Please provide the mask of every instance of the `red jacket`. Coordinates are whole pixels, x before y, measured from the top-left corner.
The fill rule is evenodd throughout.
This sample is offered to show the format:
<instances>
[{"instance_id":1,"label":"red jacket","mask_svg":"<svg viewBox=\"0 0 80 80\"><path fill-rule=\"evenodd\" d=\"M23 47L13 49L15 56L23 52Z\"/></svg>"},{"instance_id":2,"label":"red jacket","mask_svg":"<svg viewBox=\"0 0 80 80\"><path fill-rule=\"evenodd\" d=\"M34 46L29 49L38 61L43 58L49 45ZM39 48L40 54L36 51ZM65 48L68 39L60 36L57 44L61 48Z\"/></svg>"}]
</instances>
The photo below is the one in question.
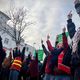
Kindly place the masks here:
<instances>
[{"instance_id":1,"label":"red jacket","mask_svg":"<svg viewBox=\"0 0 80 80\"><path fill-rule=\"evenodd\" d=\"M13 62L10 69L16 70L19 71L21 70L22 64L21 57L16 57Z\"/></svg>"},{"instance_id":2,"label":"red jacket","mask_svg":"<svg viewBox=\"0 0 80 80\"><path fill-rule=\"evenodd\" d=\"M45 73L49 74L53 74L53 72L52 68L53 64L51 62L52 57L53 59L53 55L49 55L47 61L45 69Z\"/></svg>"},{"instance_id":3,"label":"red jacket","mask_svg":"<svg viewBox=\"0 0 80 80\"><path fill-rule=\"evenodd\" d=\"M65 33L63 33L63 37L62 37L64 49L64 52L65 54L68 48L68 41Z\"/></svg>"},{"instance_id":4,"label":"red jacket","mask_svg":"<svg viewBox=\"0 0 80 80\"><path fill-rule=\"evenodd\" d=\"M64 49L62 53L58 56L58 69L68 74L72 73L71 72L70 69L71 68L67 66L63 64L62 64L64 56L68 48L68 43L67 38L65 32L63 35L63 43Z\"/></svg>"},{"instance_id":5,"label":"red jacket","mask_svg":"<svg viewBox=\"0 0 80 80\"><path fill-rule=\"evenodd\" d=\"M50 52L51 50L51 55L49 55L47 61L45 71L45 73L50 74L54 74L54 68L57 64L58 55L62 52L63 49L59 48L61 49L57 49L53 47L52 46L49 40L47 40L47 45Z\"/></svg>"},{"instance_id":6,"label":"red jacket","mask_svg":"<svg viewBox=\"0 0 80 80\"><path fill-rule=\"evenodd\" d=\"M50 51L54 50L53 46L52 46L50 41L49 40L45 41L47 42L47 44L49 51Z\"/></svg>"},{"instance_id":7,"label":"red jacket","mask_svg":"<svg viewBox=\"0 0 80 80\"><path fill-rule=\"evenodd\" d=\"M34 78L32 77L38 77L39 75L38 62L38 60L32 60L32 62L30 64L29 69L30 77Z\"/></svg>"}]
</instances>

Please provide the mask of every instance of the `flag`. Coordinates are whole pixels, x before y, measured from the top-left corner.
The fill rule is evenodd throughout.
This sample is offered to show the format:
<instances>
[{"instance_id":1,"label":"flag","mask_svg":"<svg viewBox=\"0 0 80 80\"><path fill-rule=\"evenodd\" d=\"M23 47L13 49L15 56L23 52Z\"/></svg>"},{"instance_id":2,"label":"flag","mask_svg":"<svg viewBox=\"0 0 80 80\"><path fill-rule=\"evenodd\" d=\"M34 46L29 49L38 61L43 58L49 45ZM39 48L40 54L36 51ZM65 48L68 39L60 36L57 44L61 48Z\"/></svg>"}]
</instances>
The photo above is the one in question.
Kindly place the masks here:
<instances>
[{"instance_id":1,"label":"flag","mask_svg":"<svg viewBox=\"0 0 80 80\"><path fill-rule=\"evenodd\" d=\"M62 39L62 34L59 34L58 37L58 41L59 43L63 42ZM69 35L69 33L67 31L66 34L67 38Z\"/></svg>"},{"instance_id":2,"label":"flag","mask_svg":"<svg viewBox=\"0 0 80 80\"><path fill-rule=\"evenodd\" d=\"M43 54L44 54L43 50L40 49L38 50L38 59L39 61L43 61ZM35 56L35 53L34 53L34 56ZM35 51L35 52L37 52Z\"/></svg>"},{"instance_id":3,"label":"flag","mask_svg":"<svg viewBox=\"0 0 80 80\"><path fill-rule=\"evenodd\" d=\"M38 50L38 60L42 61L43 59L43 54L44 54L43 50Z\"/></svg>"}]
</instances>

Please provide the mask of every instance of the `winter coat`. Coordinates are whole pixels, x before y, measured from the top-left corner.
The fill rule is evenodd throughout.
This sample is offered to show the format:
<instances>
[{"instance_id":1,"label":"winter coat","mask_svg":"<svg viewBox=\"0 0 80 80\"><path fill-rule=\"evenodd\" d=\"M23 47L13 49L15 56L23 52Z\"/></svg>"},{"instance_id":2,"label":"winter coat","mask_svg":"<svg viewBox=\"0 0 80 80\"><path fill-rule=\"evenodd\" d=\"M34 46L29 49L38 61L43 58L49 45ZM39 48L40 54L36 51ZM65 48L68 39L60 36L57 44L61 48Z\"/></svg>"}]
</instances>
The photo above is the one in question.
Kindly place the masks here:
<instances>
[{"instance_id":1,"label":"winter coat","mask_svg":"<svg viewBox=\"0 0 80 80\"><path fill-rule=\"evenodd\" d=\"M23 58L24 60L25 47L23 47L22 53L19 48L19 50L18 50L17 46L15 50L13 50L13 56L14 60L12 64L10 69L13 70L15 70L20 71L22 66Z\"/></svg>"},{"instance_id":2,"label":"winter coat","mask_svg":"<svg viewBox=\"0 0 80 80\"><path fill-rule=\"evenodd\" d=\"M64 36L62 36L64 49L62 53L61 51L61 53L58 57L58 69L66 74L70 74L71 73L70 66L71 55L70 48L68 44L67 38L65 33L61 34Z\"/></svg>"},{"instance_id":3,"label":"winter coat","mask_svg":"<svg viewBox=\"0 0 80 80\"><path fill-rule=\"evenodd\" d=\"M63 48L57 49L58 48L53 48L49 40L47 40L48 49L52 52L50 53L52 54L48 55L47 63L46 64L45 73L50 74L54 74L54 68L57 64L58 59L58 55L63 51Z\"/></svg>"},{"instance_id":4,"label":"winter coat","mask_svg":"<svg viewBox=\"0 0 80 80\"><path fill-rule=\"evenodd\" d=\"M71 53L72 51L68 44L68 41L65 33L61 34L63 35L63 42L64 50L63 51L64 55L63 60L63 64L67 66L70 66L71 57Z\"/></svg>"},{"instance_id":5,"label":"winter coat","mask_svg":"<svg viewBox=\"0 0 80 80\"><path fill-rule=\"evenodd\" d=\"M67 29L69 33L70 38L72 39L76 31L75 29L75 25L72 21L72 19L68 19L70 20L67 20Z\"/></svg>"},{"instance_id":6,"label":"winter coat","mask_svg":"<svg viewBox=\"0 0 80 80\"><path fill-rule=\"evenodd\" d=\"M11 51L9 55L7 58L5 58L2 64L2 67L5 68L9 68L11 66L12 60L12 58Z\"/></svg>"},{"instance_id":7,"label":"winter coat","mask_svg":"<svg viewBox=\"0 0 80 80\"><path fill-rule=\"evenodd\" d=\"M18 57L16 57L13 62L10 68L12 70L20 71L22 66L22 61L20 56Z\"/></svg>"},{"instance_id":8,"label":"winter coat","mask_svg":"<svg viewBox=\"0 0 80 80\"><path fill-rule=\"evenodd\" d=\"M36 52L36 58L33 60L31 62L29 66L29 73L31 78L38 77L39 76L39 72L38 63L38 56Z\"/></svg>"},{"instance_id":9,"label":"winter coat","mask_svg":"<svg viewBox=\"0 0 80 80\"><path fill-rule=\"evenodd\" d=\"M29 68L29 64L30 64L32 60L31 59L28 54L28 58L25 58L27 59L23 62L21 72L28 75L29 73L28 72Z\"/></svg>"},{"instance_id":10,"label":"winter coat","mask_svg":"<svg viewBox=\"0 0 80 80\"><path fill-rule=\"evenodd\" d=\"M73 41L72 50L73 53L77 51L79 40L80 42L80 27L79 27L74 36L72 40Z\"/></svg>"},{"instance_id":11,"label":"winter coat","mask_svg":"<svg viewBox=\"0 0 80 80\"><path fill-rule=\"evenodd\" d=\"M0 36L0 68L1 70L2 63L4 60L6 56L6 52L3 50L2 39Z\"/></svg>"}]
</instances>

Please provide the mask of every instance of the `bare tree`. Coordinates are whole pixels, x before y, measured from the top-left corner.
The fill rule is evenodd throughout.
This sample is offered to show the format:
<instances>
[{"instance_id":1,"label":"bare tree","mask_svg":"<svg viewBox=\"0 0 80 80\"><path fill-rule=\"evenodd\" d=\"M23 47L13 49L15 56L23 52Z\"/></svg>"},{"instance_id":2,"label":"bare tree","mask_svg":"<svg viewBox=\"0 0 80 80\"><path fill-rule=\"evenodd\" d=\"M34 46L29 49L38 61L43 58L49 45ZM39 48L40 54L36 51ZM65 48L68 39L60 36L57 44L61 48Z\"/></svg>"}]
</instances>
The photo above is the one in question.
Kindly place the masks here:
<instances>
[{"instance_id":1,"label":"bare tree","mask_svg":"<svg viewBox=\"0 0 80 80\"><path fill-rule=\"evenodd\" d=\"M16 45L19 45L23 39L24 36L23 33L26 27L32 24L32 22L27 21L27 17L28 15L27 14L27 10L23 8L19 8L17 11L17 9L13 11L10 11L9 15L10 19L7 24L8 24L7 28L6 25L5 27L3 23L2 25L2 27L3 25L2 30L7 33L13 38L16 43Z\"/></svg>"}]
</instances>

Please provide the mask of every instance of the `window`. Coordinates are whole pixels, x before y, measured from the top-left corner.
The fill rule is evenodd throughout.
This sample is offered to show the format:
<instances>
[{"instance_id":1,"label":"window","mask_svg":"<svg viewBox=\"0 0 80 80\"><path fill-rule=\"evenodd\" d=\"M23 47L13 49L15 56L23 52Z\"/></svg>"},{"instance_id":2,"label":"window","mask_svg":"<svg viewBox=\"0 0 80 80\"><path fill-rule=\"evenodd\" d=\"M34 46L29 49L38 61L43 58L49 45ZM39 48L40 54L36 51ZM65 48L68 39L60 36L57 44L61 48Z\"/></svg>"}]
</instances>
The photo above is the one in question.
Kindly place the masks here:
<instances>
[{"instance_id":1,"label":"window","mask_svg":"<svg viewBox=\"0 0 80 80\"><path fill-rule=\"evenodd\" d=\"M9 40L8 38L5 38L4 43L7 44L8 44Z\"/></svg>"}]
</instances>

